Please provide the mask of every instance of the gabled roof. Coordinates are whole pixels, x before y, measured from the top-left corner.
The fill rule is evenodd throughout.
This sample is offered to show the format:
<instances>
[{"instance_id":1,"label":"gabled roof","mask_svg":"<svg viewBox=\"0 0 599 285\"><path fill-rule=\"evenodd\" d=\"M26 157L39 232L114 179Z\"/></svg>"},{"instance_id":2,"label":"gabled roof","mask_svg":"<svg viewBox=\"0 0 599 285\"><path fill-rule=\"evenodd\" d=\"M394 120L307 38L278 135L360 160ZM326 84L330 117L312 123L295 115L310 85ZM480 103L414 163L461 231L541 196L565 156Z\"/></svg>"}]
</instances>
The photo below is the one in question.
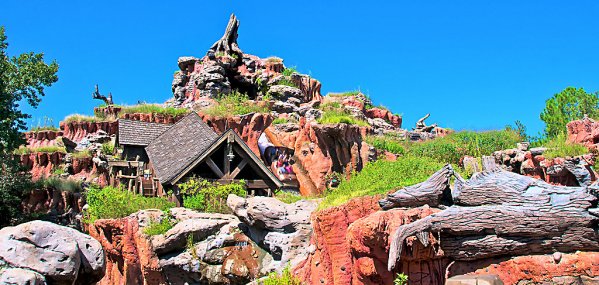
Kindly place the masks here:
<instances>
[{"instance_id":1,"label":"gabled roof","mask_svg":"<svg viewBox=\"0 0 599 285\"><path fill-rule=\"evenodd\" d=\"M229 137L233 137L233 142L236 142L241 148L246 156L250 159L250 163L260 170L277 188L281 188L283 184L267 167L260 158L257 157L238 134L231 129L229 129L214 141L209 148L208 148L185 168L185 169L178 174L170 181L167 183L173 184L186 175L207 158L223 144L227 142Z\"/></svg>"},{"instance_id":2,"label":"gabled roof","mask_svg":"<svg viewBox=\"0 0 599 285\"><path fill-rule=\"evenodd\" d=\"M198 114L192 112L186 116L160 135L145 148L152 163L157 177L163 184L169 183L211 146L218 136L212 129L202 121Z\"/></svg>"},{"instance_id":3,"label":"gabled roof","mask_svg":"<svg viewBox=\"0 0 599 285\"><path fill-rule=\"evenodd\" d=\"M167 124L153 123L135 120L119 119L118 122L118 145L124 145L147 146L156 138L161 134L170 128L173 125Z\"/></svg>"}]
</instances>

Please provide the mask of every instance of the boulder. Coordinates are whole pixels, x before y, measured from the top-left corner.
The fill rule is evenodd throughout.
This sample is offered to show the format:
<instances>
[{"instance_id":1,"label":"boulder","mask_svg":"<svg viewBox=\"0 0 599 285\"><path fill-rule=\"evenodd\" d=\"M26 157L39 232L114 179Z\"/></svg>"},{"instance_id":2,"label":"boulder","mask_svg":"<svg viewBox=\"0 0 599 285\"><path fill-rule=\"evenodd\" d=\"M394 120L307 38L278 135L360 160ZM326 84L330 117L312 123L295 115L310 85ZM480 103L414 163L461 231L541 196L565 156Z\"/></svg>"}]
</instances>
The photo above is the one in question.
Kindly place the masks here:
<instances>
[{"instance_id":1,"label":"boulder","mask_svg":"<svg viewBox=\"0 0 599 285\"><path fill-rule=\"evenodd\" d=\"M452 277L447 279L445 284L448 285L502 285L504 284L498 276L490 274L483 275L461 275Z\"/></svg>"},{"instance_id":2,"label":"boulder","mask_svg":"<svg viewBox=\"0 0 599 285\"><path fill-rule=\"evenodd\" d=\"M0 270L0 284L11 285L47 285L46 280L44 276L34 271L29 270L20 268L9 268L4 270Z\"/></svg>"},{"instance_id":3,"label":"boulder","mask_svg":"<svg viewBox=\"0 0 599 285\"><path fill-rule=\"evenodd\" d=\"M303 94L301 90L297 88L285 85L274 85L269 88L268 93L270 95L274 97L275 99L283 101L287 101L288 98L299 98L297 99L303 98Z\"/></svg>"},{"instance_id":4,"label":"boulder","mask_svg":"<svg viewBox=\"0 0 599 285\"><path fill-rule=\"evenodd\" d=\"M157 254L160 255L185 247L188 238L191 234L194 240L204 240L209 236L214 234L223 226L229 223L229 220L202 219L189 219L177 223L173 228L167 231L165 235L161 235L153 236L151 240L154 249Z\"/></svg>"},{"instance_id":5,"label":"boulder","mask_svg":"<svg viewBox=\"0 0 599 285\"><path fill-rule=\"evenodd\" d=\"M89 236L72 229L47 222L39 221L33 221L13 227L6 227L0 230L0 259L10 267L25 268L36 272L44 276L50 281L58 283L87 282L92 283L101 279L104 274L105 263L103 250L99 242Z\"/></svg>"}]
</instances>

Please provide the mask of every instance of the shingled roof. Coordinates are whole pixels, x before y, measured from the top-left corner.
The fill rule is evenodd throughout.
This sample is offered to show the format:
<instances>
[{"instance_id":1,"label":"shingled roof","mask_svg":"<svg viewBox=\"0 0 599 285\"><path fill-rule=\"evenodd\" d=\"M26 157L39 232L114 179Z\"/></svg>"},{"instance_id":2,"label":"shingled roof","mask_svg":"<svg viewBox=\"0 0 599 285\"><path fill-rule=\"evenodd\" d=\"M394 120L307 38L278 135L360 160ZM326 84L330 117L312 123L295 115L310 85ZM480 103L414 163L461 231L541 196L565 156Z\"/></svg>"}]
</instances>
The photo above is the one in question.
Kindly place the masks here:
<instances>
[{"instance_id":1,"label":"shingled roof","mask_svg":"<svg viewBox=\"0 0 599 285\"><path fill-rule=\"evenodd\" d=\"M194 111L186 116L156 138L145 148L148 155L153 164L156 175L162 184L170 183L175 177L195 160L207 149L208 149L219 136L209 126L205 124L199 116Z\"/></svg>"},{"instance_id":2,"label":"shingled roof","mask_svg":"<svg viewBox=\"0 0 599 285\"><path fill-rule=\"evenodd\" d=\"M123 145L148 146L154 139L174 125L167 124L153 123L135 120L119 119L118 124L118 144Z\"/></svg>"}]
</instances>

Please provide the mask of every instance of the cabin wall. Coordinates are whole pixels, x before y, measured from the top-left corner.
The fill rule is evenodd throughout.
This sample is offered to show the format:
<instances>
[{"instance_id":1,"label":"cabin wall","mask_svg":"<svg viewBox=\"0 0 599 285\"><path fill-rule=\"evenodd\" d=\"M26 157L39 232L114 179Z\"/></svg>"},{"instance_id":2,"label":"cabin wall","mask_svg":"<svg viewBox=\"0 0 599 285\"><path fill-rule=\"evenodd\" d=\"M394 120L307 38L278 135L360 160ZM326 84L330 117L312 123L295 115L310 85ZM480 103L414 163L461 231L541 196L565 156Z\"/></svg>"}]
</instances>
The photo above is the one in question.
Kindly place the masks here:
<instances>
[{"instance_id":1,"label":"cabin wall","mask_svg":"<svg viewBox=\"0 0 599 285\"><path fill-rule=\"evenodd\" d=\"M141 146L124 145L123 148L123 152L122 156L124 160L132 161L136 160L136 157L139 156L139 161L148 162L149 162L149 159L146 150L145 152L145 147Z\"/></svg>"}]
</instances>

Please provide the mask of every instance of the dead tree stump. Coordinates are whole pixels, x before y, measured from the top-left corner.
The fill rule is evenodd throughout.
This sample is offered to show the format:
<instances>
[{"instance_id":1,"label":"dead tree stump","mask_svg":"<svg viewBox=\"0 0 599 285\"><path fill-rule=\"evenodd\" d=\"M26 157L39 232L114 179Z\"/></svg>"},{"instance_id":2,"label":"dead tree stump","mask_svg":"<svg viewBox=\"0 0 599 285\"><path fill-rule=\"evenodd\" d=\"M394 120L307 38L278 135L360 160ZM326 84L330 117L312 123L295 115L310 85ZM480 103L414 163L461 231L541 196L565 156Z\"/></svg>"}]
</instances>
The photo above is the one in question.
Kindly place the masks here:
<instances>
[{"instance_id":1,"label":"dead tree stump","mask_svg":"<svg viewBox=\"0 0 599 285\"><path fill-rule=\"evenodd\" d=\"M224 53L228 55L235 54L240 58L243 56L243 53L238 46L237 42L238 34L239 22L234 14L231 14L230 19L227 26L224 34L221 39L215 42L209 50L215 53Z\"/></svg>"}]
</instances>

